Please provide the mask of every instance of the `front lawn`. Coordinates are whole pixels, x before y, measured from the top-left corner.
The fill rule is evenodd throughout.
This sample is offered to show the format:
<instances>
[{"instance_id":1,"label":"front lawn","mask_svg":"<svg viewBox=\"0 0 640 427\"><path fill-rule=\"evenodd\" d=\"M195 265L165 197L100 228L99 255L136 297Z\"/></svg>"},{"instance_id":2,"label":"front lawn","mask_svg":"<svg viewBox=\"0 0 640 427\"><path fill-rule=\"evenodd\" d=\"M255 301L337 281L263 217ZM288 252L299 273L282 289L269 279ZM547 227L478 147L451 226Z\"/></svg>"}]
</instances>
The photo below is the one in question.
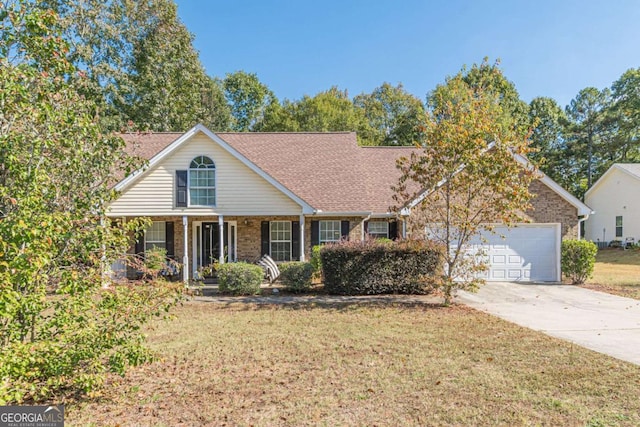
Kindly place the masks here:
<instances>
[{"instance_id":1,"label":"front lawn","mask_svg":"<svg viewBox=\"0 0 640 427\"><path fill-rule=\"evenodd\" d=\"M67 425L158 425L177 426L222 425L544 425L640 425L640 367L593 352L461 306L446 308L424 305L365 304L326 305L302 304L288 305L265 305L189 302L176 310L177 319L171 322L158 321L149 332L149 341L160 357L156 363L131 370L125 378L112 378L102 397L90 403L68 405Z\"/></svg>"},{"instance_id":2,"label":"front lawn","mask_svg":"<svg viewBox=\"0 0 640 427\"><path fill-rule=\"evenodd\" d=\"M631 298L640 299L640 250L636 249L623 250L618 248L600 249L597 255L593 278L589 279L585 287Z\"/></svg>"}]
</instances>

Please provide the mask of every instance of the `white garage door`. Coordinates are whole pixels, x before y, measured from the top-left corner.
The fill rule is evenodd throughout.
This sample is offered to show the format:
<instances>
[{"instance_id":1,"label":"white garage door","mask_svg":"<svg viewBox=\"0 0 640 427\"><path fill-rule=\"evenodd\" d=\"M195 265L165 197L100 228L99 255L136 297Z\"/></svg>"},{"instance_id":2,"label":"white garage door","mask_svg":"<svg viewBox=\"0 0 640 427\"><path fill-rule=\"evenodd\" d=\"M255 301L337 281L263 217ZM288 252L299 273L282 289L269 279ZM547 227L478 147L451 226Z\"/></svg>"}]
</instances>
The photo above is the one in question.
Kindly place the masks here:
<instances>
[{"instance_id":1,"label":"white garage door","mask_svg":"<svg viewBox=\"0 0 640 427\"><path fill-rule=\"evenodd\" d=\"M495 228L495 234L483 232L486 242L482 242L480 238L474 239L473 244L480 247L489 260L489 271L484 273L484 278L489 281L559 281L559 256L560 228L558 224L548 224L538 225L522 224L510 229L501 226Z\"/></svg>"}]
</instances>

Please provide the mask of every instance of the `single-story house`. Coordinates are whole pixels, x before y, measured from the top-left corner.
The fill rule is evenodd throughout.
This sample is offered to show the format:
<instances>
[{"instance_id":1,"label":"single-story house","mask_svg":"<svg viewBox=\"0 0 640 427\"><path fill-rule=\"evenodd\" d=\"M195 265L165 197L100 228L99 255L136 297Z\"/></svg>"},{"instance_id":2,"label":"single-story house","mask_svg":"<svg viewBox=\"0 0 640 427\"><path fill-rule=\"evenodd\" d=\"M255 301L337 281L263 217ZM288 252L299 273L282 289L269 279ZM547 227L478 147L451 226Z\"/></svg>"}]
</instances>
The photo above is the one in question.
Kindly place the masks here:
<instances>
[{"instance_id":1,"label":"single-story house","mask_svg":"<svg viewBox=\"0 0 640 427\"><path fill-rule=\"evenodd\" d=\"M183 280L188 280L198 268L214 261L225 262L240 260L256 261L265 253L277 261L308 259L312 246L345 238L364 239L366 235L393 238L405 236L412 212L396 213L391 208L394 204L391 186L396 184L399 177L395 159L408 155L415 149L410 147L359 147L354 132L301 133L213 133L201 124L184 133L123 134L130 153L148 159L148 165L120 181L115 187L121 194L109 207L108 217L123 219L146 216L154 222L134 247L137 254L157 245L166 248L168 255L183 263ZM491 237L487 244L491 262L489 280L541 280L556 281L560 279L560 241L564 238L577 238L579 216L589 215L590 209L545 175L532 183L531 191L536 194L531 212L526 212L531 222L508 230L499 230L507 238Z\"/></svg>"},{"instance_id":2,"label":"single-story house","mask_svg":"<svg viewBox=\"0 0 640 427\"><path fill-rule=\"evenodd\" d=\"M585 223L585 238L595 242L602 242L603 245L614 240L639 242L640 236L640 164L618 163L612 165L592 187L585 193L585 203L594 209L596 214L592 216Z\"/></svg>"}]
</instances>

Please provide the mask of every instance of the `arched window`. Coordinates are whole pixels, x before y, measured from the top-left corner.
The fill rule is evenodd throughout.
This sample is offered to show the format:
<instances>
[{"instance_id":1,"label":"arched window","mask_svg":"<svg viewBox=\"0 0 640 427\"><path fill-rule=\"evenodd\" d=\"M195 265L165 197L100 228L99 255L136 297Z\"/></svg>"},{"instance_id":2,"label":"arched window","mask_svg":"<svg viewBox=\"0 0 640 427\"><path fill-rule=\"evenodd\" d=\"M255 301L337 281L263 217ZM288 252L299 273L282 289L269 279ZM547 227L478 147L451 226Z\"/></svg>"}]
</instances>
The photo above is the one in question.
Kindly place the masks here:
<instances>
[{"instance_id":1,"label":"arched window","mask_svg":"<svg viewBox=\"0 0 640 427\"><path fill-rule=\"evenodd\" d=\"M215 164L211 158L204 156L198 156L191 161L189 168L189 198L191 206L215 206L216 202L215 183Z\"/></svg>"}]
</instances>

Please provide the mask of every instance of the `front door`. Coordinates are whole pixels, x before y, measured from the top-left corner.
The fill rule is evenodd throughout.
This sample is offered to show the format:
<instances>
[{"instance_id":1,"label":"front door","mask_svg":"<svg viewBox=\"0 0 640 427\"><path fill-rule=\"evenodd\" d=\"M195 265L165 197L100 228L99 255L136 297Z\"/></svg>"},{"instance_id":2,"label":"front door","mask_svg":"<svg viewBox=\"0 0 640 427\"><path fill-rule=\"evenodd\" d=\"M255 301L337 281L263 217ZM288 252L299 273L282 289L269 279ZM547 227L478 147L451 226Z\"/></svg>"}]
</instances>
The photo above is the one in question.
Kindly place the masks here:
<instances>
[{"instance_id":1,"label":"front door","mask_svg":"<svg viewBox=\"0 0 640 427\"><path fill-rule=\"evenodd\" d=\"M201 260L202 266L210 265L215 261L219 260L220 253L219 224L216 222L204 222L202 225L202 243L201 247L202 249ZM223 249L225 256L228 254L228 225L225 221L223 229L224 248Z\"/></svg>"}]
</instances>

